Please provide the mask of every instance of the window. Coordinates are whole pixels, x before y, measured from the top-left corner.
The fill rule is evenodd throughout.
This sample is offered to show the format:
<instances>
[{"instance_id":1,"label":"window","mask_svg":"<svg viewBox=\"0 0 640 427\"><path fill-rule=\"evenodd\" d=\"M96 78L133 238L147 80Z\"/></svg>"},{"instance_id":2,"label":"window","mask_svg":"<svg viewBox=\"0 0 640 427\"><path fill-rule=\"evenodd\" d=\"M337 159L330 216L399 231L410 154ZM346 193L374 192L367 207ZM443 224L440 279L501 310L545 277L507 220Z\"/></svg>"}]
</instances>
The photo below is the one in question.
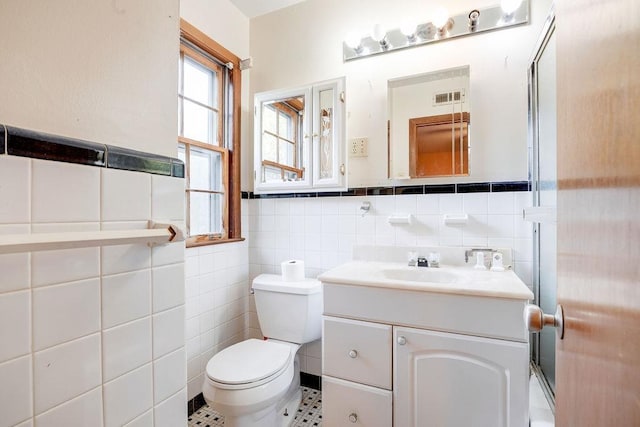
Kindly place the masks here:
<instances>
[{"instance_id":1,"label":"window","mask_svg":"<svg viewBox=\"0 0 640 427\"><path fill-rule=\"evenodd\" d=\"M179 69L178 111L179 115L178 157L186 163L186 195L188 240L186 246L196 246L240 239L240 80L239 59L207 36L181 19L181 35Z\"/></svg>"}]
</instances>

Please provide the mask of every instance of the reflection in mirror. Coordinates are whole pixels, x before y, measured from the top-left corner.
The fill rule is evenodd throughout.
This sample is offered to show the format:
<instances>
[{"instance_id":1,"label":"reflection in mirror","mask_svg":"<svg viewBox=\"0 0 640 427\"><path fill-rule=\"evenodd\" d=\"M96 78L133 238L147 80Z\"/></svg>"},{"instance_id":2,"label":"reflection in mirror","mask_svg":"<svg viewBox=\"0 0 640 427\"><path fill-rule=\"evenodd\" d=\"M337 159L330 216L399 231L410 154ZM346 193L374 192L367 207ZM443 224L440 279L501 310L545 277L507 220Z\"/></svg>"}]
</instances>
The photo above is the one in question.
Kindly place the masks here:
<instances>
[{"instance_id":1,"label":"reflection in mirror","mask_svg":"<svg viewBox=\"0 0 640 427\"><path fill-rule=\"evenodd\" d=\"M470 122L469 101L469 66L445 70L391 80L388 84L389 110L389 177L398 179L435 177L465 175L469 175L469 128Z\"/></svg>"},{"instance_id":2,"label":"reflection in mirror","mask_svg":"<svg viewBox=\"0 0 640 427\"><path fill-rule=\"evenodd\" d=\"M261 103L262 166L262 182L279 181L294 181L304 179L304 168L301 161L303 157L303 151L302 137L305 99L303 95L265 102Z\"/></svg>"},{"instance_id":3,"label":"reflection in mirror","mask_svg":"<svg viewBox=\"0 0 640 427\"><path fill-rule=\"evenodd\" d=\"M422 117L409 119L410 177L415 178L456 175L468 175L468 135L469 113L459 113Z\"/></svg>"}]
</instances>

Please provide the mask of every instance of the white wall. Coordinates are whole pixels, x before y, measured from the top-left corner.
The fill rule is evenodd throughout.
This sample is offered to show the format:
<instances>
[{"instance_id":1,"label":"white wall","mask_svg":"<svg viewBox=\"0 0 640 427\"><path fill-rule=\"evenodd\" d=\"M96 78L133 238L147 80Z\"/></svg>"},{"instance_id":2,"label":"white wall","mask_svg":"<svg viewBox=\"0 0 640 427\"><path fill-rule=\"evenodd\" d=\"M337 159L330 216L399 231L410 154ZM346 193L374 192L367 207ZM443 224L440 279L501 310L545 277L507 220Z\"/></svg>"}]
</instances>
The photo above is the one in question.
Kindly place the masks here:
<instances>
[{"instance_id":1,"label":"white wall","mask_svg":"<svg viewBox=\"0 0 640 427\"><path fill-rule=\"evenodd\" d=\"M0 52L4 53L0 66L0 91L3 95L0 105L0 122L14 126L176 157L177 105L178 0L144 0L133 2L118 0L99 0L88 2L69 0L46 1L2 0L0 4Z\"/></svg>"},{"instance_id":2,"label":"white wall","mask_svg":"<svg viewBox=\"0 0 640 427\"><path fill-rule=\"evenodd\" d=\"M295 86L344 75L347 79L347 138L366 136L370 138L369 157L349 159L349 187L356 187L395 183L386 179L387 149L386 135L387 105L386 93L388 79L466 65L470 66L472 134L471 176L458 178L436 178L410 181L418 183L465 182L527 180L527 66L533 47L551 4L551 0L536 0L531 2L532 17L529 25L442 42L430 45L343 63L342 58L342 42L348 32L354 30L366 33L376 22L395 29L408 19L430 21L429 15L441 1L405 0L396 5L384 0L310 0L251 20L251 54L255 65L252 71L251 93ZM452 14L499 3L494 1L463 0L447 6ZM410 184L408 180L395 184Z\"/></svg>"},{"instance_id":3,"label":"white wall","mask_svg":"<svg viewBox=\"0 0 640 427\"><path fill-rule=\"evenodd\" d=\"M226 347L251 336L257 336L255 325L252 333L250 327L257 322L254 315L250 320L249 315L252 302L249 295L248 266L248 241L235 243L187 249L186 254L187 291L186 307L188 378L188 398L191 399L201 392L207 362L215 354ZM242 59L249 56L249 20L228 0L182 0L180 4L180 16ZM243 148L242 161L242 177L246 176L247 153L251 150L252 137L248 127L250 70L242 71L242 118L241 143ZM247 200L242 201L242 237L248 237ZM245 180L240 184L243 189L248 188Z\"/></svg>"},{"instance_id":4,"label":"white wall","mask_svg":"<svg viewBox=\"0 0 640 427\"><path fill-rule=\"evenodd\" d=\"M0 343L0 426L96 426L149 425L173 427L186 424L186 370L184 340L184 246L178 245L151 249L144 244L43 252L0 256ZM35 1L6 0L0 1L0 93L0 123L165 155L176 156L177 104L178 0L155 0ZM184 221L183 179L8 156L0 156L0 234L134 228L146 227L147 219Z\"/></svg>"}]
</instances>

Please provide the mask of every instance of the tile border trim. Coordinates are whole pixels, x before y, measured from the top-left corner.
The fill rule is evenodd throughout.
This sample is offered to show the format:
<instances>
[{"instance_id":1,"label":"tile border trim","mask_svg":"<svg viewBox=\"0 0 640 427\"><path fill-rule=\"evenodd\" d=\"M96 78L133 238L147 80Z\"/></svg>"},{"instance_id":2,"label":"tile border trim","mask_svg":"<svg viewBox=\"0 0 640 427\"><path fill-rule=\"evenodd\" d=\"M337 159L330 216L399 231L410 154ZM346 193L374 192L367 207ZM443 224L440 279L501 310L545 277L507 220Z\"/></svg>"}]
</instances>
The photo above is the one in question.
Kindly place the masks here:
<instances>
[{"instance_id":1,"label":"tile border trim","mask_svg":"<svg viewBox=\"0 0 640 427\"><path fill-rule=\"evenodd\" d=\"M101 144L78 139L54 135L0 124L0 155L9 155L70 163L114 169L141 172L180 178L185 178L185 164L179 159L106 144Z\"/></svg>"},{"instance_id":2,"label":"tile border trim","mask_svg":"<svg viewBox=\"0 0 640 427\"><path fill-rule=\"evenodd\" d=\"M197 411L202 407L206 405L206 402L204 398L203 393L200 393L197 395L192 399L187 402L188 416L190 416Z\"/></svg>"},{"instance_id":3,"label":"tile border trim","mask_svg":"<svg viewBox=\"0 0 640 427\"><path fill-rule=\"evenodd\" d=\"M325 193L321 192L295 193L265 194L256 194L252 192L242 191L242 199L264 199L287 198L307 198L365 196L406 195L443 194L450 194L512 192L522 192L531 191L531 181L501 181L499 182L484 182L449 184L396 186L382 187L368 187L350 188L346 191L340 192L329 192Z\"/></svg>"},{"instance_id":4,"label":"tile border trim","mask_svg":"<svg viewBox=\"0 0 640 427\"><path fill-rule=\"evenodd\" d=\"M321 377L316 375L304 372L300 372L300 380L301 386L314 389L320 391L322 390L322 384Z\"/></svg>"}]
</instances>

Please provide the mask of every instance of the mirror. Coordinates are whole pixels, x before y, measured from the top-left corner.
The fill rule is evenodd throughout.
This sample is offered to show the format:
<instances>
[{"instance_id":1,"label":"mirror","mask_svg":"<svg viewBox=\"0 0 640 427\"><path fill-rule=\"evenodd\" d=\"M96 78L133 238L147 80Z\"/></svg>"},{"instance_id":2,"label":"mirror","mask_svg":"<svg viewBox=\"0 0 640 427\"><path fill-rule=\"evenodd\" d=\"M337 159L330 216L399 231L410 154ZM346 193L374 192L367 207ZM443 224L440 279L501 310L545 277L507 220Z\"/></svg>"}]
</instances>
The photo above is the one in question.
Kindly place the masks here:
<instances>
[{"instance_id":1,"label":"mirror","mask_svg":"<svg viewBox=\"0 0 640 427\"><path fill-rule=\"evenodd\" d=\"M338 78L297 88L258 93L255 97L254 146L254 192L258 194L263 193L282 193L307 191L311 189L319 191L332 191L346 189L346 171L344 157L344 78Z\"/></svg>"},{"instance_id":2,"label":"mirror","mask_svg":"<svg viewBox=\"0 0 640 427\"><path fill-rule=\"evenodd\" d=\"M267 93L258 95L256 101L256 142L259 146L259 182L266 183L303 182L308 179L308 154L304 142L305 138L308 138L308 125L305 119L308 107L309 99L305 90L294 91L290 93L281 93L274 97Z\"/></svg>"},{"instance_id":3,"label":"mirror","mask_svg":"<svg viewBox=\"0 0 640 427\"><path fill-rule=\"evenodd\" d=\"M429 73L389 80L388 85L388 96L389 178L397 179L422 178L469 175L470 119L469 74L469 65Z\"/></svg>"}]
</instances>

